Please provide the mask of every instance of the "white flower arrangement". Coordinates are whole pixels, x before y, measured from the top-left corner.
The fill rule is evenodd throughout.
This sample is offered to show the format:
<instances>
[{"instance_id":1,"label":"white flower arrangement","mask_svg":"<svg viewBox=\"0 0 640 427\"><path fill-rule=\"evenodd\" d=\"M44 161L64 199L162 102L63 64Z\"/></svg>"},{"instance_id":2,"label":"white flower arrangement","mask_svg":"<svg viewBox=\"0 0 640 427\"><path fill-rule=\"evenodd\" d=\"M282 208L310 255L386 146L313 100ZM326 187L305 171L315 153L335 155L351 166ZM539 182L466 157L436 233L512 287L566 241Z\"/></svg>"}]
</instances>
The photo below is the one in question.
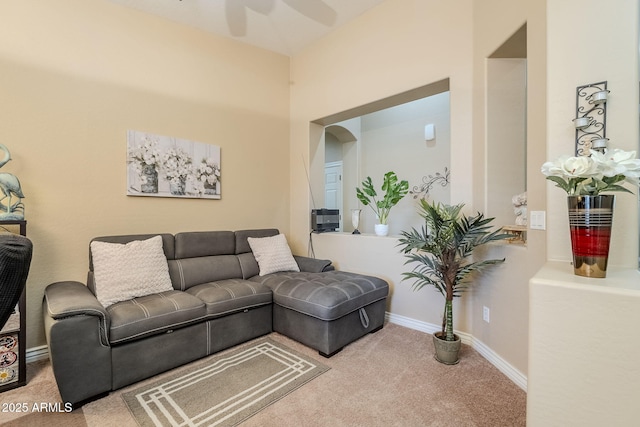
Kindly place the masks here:
<instances>
[{"instance_id":1,"label":"white flower arrangement","mask_svg":"<svg viewBox=\"0 0 640 427\"><path fill-rule=\"evenodd\" d=\"M192 160L188 153L186 153L183 149L179 148L176 149L172 148L166 151L162 159L162 168L165 179L171 183L178 184L182 181L186 181L188 177L192 176Z\"/></svg>"},{"instance_id":2,"label":"white flower arrangement","mask_svg":"<svg viewBox=\"0 0 640 427\"><path fill-rule=\"evenodd\" d=\"M216 184L221 181L220 165L212 158L202 158L200 165L193 165L193 172L195 176L195 180L194 187L199 194L205 194L209 192L213 192Z\"/></svg>"},{"instance_id":3,"label":"white flower arrangement","mask_svg":"<svg viewBox=\"0 0 640 427\"><path fill-rule=\"evenodd\" d=\"M144 177L143 170L144 166L152 166L157 171L162 160L160 151L158 148L158 140L151 140L147 135L142 139L142 144L136 146L129 149L129 161L134 164L134 168L139 177Z\"/></svg>"},{"instance_id":4,"label":"white flower arrangement","mask_svg":"<svg viewBox=\"0 0 640 427\"><path fill-rule=\"evenodd\" d=\"M194 167L196 178L199 181L203 183L207 183L212 185L216 183L221 180L220 168L217 162L212 158L207 159L203 158L200 164Z\"/></svg>"},{"instance_id":5,"label":"white flower arrangement","mask_svg":"<svg viewBox=\"0 0 640 427\"><path fill-rule=\"evenodd\" d=\"M640 159L636 159L636 152L617 149L610 149L603 153L590 149L591 155L574 157L564 155L553 161L544 163L541 168L541 172L558 187L566 191L568 195L598 195L603 192L612 191L632 192L620 184L627 181L637 187L640 174Z\"/></svg>"}]
</instances>

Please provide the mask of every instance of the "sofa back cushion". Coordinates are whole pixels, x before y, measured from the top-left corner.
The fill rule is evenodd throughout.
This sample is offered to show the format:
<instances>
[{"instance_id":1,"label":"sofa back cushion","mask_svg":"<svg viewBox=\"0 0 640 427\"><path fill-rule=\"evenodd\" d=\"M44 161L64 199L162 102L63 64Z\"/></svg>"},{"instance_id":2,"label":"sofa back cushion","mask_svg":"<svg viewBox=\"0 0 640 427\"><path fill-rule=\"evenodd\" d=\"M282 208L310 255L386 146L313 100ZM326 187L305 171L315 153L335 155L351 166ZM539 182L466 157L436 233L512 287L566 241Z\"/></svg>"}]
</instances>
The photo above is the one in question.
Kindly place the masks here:
<instances>
[{"instance_id":1,"label":"sofa back cushion","mask_svg":"<svg viewBox=\"0 0 640 427\"><path fill-rule=\"evenodd\" d=\"M232 231L214 231L210 232L183 232L175 235L175 260L169 260L169 271L175 290L186 290L193 286L215 281L242 277L242 272L239 261L235 254L235 237Z\"/></svg>"},{"instance_id":2,"label":"sofa back cushion","mask_svg":"<svg viewBox=\"0 0 640 427\"><path fill-rule=\"evenodd\" d=\"M255 238L269 237L274 236L279 234L279 229L255 229L253 230L241 230L235 232L235 254L250 253L251 249L247 239L250 237Z\"/></svg>"},{"instance_id":3,"label":"sofa back cushion","mask_svg":"<svg viewBox=\"0 0 640 427\"><path fill-rule=\"evenodd\" d=\"M247 279L258 275L260 271L259 266L252 252L247 239L251 237L257 238L274 236L279 234L279 229L250 229L252 230L226 231L183 232L175 235L169 234L160 234L163 242L163 248L168 264L171 281L174 289L179 290L185 290L200 284L218 280L238 278ZM136 234L134 235L125 235L96 237L91 241L98 241L125 244L135 240L145 240L159 234ZM93 263L93 258L90 251L90 262L87 282L90 289L95 293L95 283Z\"/></svg>"},{"instance_id":4,"label":"sofa back cushion","mask_svg":"<svg viewBox=\"0 0 640 427\"><path fill-rule=\"evenodd\" d=\"M259 275L260 271L259 266L251 250L248 240L249 237L255 238L270 237L280 234L278 229L254 229L252 230L241 230L235 232L235 252L237 255L241 266L242 276L243 279L247 279Z\"/></svg>"},{"instance_id":5,"label":"sofa back cushion","mask_svg":"<svg viewBox=\"0 0 640 427\"><path fill-rule=\"evenodd\" d=\"M183 232L175 235L175 259L194 258L199 257L219 255L235 255L235 234L231 231L204 231L202 232Z\"/></svg>"}]
</instances>

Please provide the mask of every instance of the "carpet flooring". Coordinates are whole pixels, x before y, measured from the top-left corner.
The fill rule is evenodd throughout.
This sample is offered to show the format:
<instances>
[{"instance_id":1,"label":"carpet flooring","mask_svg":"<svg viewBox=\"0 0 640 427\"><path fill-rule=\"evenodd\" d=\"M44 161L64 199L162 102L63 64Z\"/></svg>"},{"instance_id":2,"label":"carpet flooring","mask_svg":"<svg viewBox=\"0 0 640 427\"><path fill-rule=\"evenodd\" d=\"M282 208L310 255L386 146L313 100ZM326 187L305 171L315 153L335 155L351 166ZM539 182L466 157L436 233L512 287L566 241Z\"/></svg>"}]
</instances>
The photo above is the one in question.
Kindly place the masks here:
<instances>
[{"instance_id":1,"label":"carpet flooring","mask_svg":"<svg viewBox=\"0 0 640 427\"><path fill-rule=\"evenodd\" d=\"M330 370L269 406L242 423L242 427L384 426L420 427L425 426L524 426L526 419L526 393L506 377L468 345L462 345L460 364L450 366L441 364L434 359L431 335L392 324L386 324L384 328L353 343L331 358L321 360ZM133 427L137 426L121 395L169 376L174 370L113 392L109 396L88 404L71 413L57 412L1 412L3 403L23 403L30 408L35 404L61 402L48 360L28 364L28 382L26 386L0 394L0 426L93 427ZM279 334L273 332L268 337L312 358L318 358L317 352ZM230 349L217 354L223 354L234 351Z\"/></svg>"},{"instance_id":2,"label":"carpet flooring","mask_svg":"<svg viewBox=\"0 0 640 427\"><path fill-rule=\"evenodd\" d=\"M178 370L170 376L123 394L123 398L137 422L143 427L170 426L179 425L233 427L257 413L265 407L282 398L328 370L326 366L317 360L304 356L279 342L267 338L236 347L231 351L199 363L192 363Z\"/></svg>"}]
</instances>

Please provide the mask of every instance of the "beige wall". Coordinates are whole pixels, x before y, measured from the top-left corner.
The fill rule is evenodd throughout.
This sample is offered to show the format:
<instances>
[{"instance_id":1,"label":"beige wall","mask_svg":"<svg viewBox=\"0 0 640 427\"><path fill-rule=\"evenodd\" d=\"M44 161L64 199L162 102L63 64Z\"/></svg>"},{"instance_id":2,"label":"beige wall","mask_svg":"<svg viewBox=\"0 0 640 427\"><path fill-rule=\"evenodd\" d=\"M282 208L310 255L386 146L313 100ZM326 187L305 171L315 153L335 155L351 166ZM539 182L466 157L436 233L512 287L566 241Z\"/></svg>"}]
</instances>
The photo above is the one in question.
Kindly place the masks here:
<instances>
[{"instance_id":1,"label":"beige wall","mask_svg":"<svg viewBox=\"0 0 640 427\"><path fill-rule=\"evenodd\" d=\"M29 0L3 3L0 7L0 83L2 87L0 141L9 147L14 159L1 170L18 175L24 189L28 234L34 243L34 256L28 282L28 348L45 344L40 309L44 286L57 280L85 280L88 261L88 241L94 236L111 234L247 228L274 226L288 233L289 201L288 123L289 103L289 58L216 37L101 0L60 0L55 2ZM223 191L221 200L126 197L126 130L147 131L221 146Z\"/></svg>"},{"instance_id":2,"label":"beige wall","mask_svg":"<svg viewBox=\"0 0 640 427\"><path fill-rule=\"evenodd\" d=\"M99 0L21 1L0 5L0 70L2 90L0 141L10 147L14 159L1 170L14 173L22 180L30 235L36 247L28 287L28 348L44 344L40 313L41 292L50 281L85 279L89 238L105 234L276 226L287 233L295 253L307 254L311 203L306 172L322 175L322 165L311 162L322 138L322 127L312 121L446 78L450 78L452 165L451 201L465 202L470 210L484 210L486 201L485 82L485 58L526 21L528 26L528 176L529 210L547 210L547 231L530 231L527 247L496 246L489 252L508 258L506 263L482 279L481 286L457 305L457 328L477 338L520 372L527 373L527 281L547 258L568 261L570 253L563 193L546 182L538 169L545 160L573 151L574 87L593 81L608 80L612 92L607 129L613 146L637 150L638 134L637 4L629 0L608 8L595 0L554 2L546 15L544 1L483 0L480 8L475 1L388 0L291 59L216 37ZM125 197L126 132L128 128L221 145L224 187L221 201ZM377 274L390 281L394 292L388 306L393 314L438 325L443 305L434 291L412 292L408 283L400 284L403 265L392 238L355 241L348 235L320 241L316 255L334 259L340 268ZM617 203L612 256L613 264L636 266L638 250L636 197L621 194ZM586 23L602 21L608 36L588 32ZM483 305L491 305L491 324L481 322ZM580 29L592 35L593 42L581 44Z\"/></svg>"},{"instance_id":3,"label":"beige wall","mask_svg":"<svg viewBox=\"0 0 640 427\"><path fill-rule=\"evenodd\" d=\"M526 114L527 96L526 92L527 60L515 58L492 58L484 61L486 66L485 79L486 108L485 112L486 142L486 193L485 211L488 216L496 217L496 224L513 225L516 218L512 201L513 196L522 193L526 190Z\"/></svg>"},{"instance_id":4,"label":"beige wall","mask_svg":"<svg viewBox=\"0 0 640 427\"><path fill-rule=\"evenodd\" d=\"M592 279L575 276L569 263L570 243L567 231L566 195L548 183L547 201L548 211L548 251L551 262L531 280L529 380L527 411L527 426L568 425L596 426L603 425L635 425L639 415L637 400L638 370L634 359L626 356L638 354L637 312L640 283L638 276L638 218L637 195L617 194L608 273L606 279ZM597 0L566 0L562 2L548 2L548 102L547 151L550 159L574 151L574 132L569 121L575 116L575 87L606 80L611 93L607 108L607 135L610 139L610 146L627 150L638 150L638 2L634 0L620 0L610 7ZM606 36L587 29L593 22L606 29ZM561 346L548 331L552 329L563 338ZM611 361L612 351L618 355Z\"/></svg>"},{"instance_id":5,"label":"beige wall","mask_svg":"<svg viewBox=\"0 0 640 427\"><path fill-rule=\"evenodd\" d=\"M399 179L408 181L410 190L423 183L423 177L443 172L450 166L450 155L449 92L444 92L405 104L362 116L362 147L360 159L360 174L363 178L354 186L345 189L348 198L358 203L354 187L359 186L365 177L370 176L379 195L384 174L389 171L396 171ZM417 203L412 194L407 194L393 209L389 218L389 234L398 235L402 230L411 227L421 227L423 222L416 209ZM374 226L377 221L374 212L371 208L360 205L363 210L360 217L360 232L374 233ZM449 203L449 186L443 187L437 185L429 192L429 199L445 203ZM426 142L424 136L424 126L429 123L434 124L437 136L434 140Z\"/></svg>"},{"instance_id":6,"label":"beige wall","mask_svg":"<svg viewBox=\"0 0 640 427\"><path fill-rule=\"evenodd\" d=\"M530 93L544 93L544 6L536 2L496 0L484 0L481 7L470 1L441 2L437 1L389 0L292 59L292 193L291 228L295 246L300 252L307 249L309 201L304 186L300 153L306 158L314 154L316 139L309 139L309 121L327 116L446 78L450 78L451 120L451 203L465 202L469 212L485 209L485 154L484 99L485 59L528 20L534 36L530 38ZM519 371L527 373L527 328L528 280L545 261L544 233L540 233L527 248L498 246L492 254L508 257L507 263L483 279L482 286L456 305L456 328L475 336ZM407 269L392 237L383 240L359 239L354 236L314 236L316 255L334 259L341 268L378 274L391 282L392 296L388 306L392 315L434 325L441 323L443 300L432 288L414 294L409 283L401 283L401 273ZM541 124L529 132L533 154L529 160L530 169L538 169L544 157L544 96L536 96L528 105L530 121ZM528 187L536 192L533 198L537 210L544 210L544 180L537 175L528 175ZM491 305L492 324L482 324L482 305Z\"/></svg>"},{"instance_id":7,"label":"beige wall","mask_svg":"<svg viewBox=\"0 0 640 427\"><path fill-rule=\"evenodd\" d=\"M640 287L637 270L616 268L608 272L606 281L576 276L569 264L557 261L548 263L531 281L531 314L529 376L527 400L527 426L534 427L561 426L636 426L640 415L637 396L640 371L637 367L637 356L640 352L640 335L637 326L640 321Z\"/></svg>"},{"instance_id":8,"label":"beige wall","mask_svg":"<svg viewBox=\"0 0 640 427\"><path fill-rule=\"evenodd\" d=\"M472 19L472 0L445 2L431 0L387 0L372 10L313 45L291 60L291 196L291 244L298 253L306 253L308 247L310 199L301 157L308 161L316 153L322 127L309 122L445 79L450 77L451 144L461 155L451 156L451 200L472 203L471 175ZM332 259L343 269L379 275L389 281L393 290L389 308L395 314L434 324L439 324L443 303L434 291L426 290L418 294L412 292L409 283L400 284L403 260L396 247L397 241L391 237L371 242L371 237L357 240L357 236L346 235L348 242L338 236L314 236L315 255ZM312 160L309 169L315 181L321 182L321 162ZM469 330L464 311L459 310L459 328Z\"/></svg>"},{"instance_id":9,"label":"beige wall","mask_svg":"<svg viewBox=\"0 0 640 427\"><path fill-rule=\"evenodd\" d=\"M451 91L451 141L468 154L471 150L471 15L462 11L470 11L472 2L468 0L452 2L401 0L388 0L348 25L341 27L292 59L291 68L291 193L293 202L291 208L292 246L299 252L306 252L309 228L309 211L311 207L303 160L308 163L316 151L322 128L318 125L310 125L312 121L450 77ZM452 159L451 169L455 171L452 180L452 197L468 202L472 200L471 188L467 184L470 180L471 161L470 154ZM311 162L309 170L313 177L322 177L322 162ZM310 126L314 136L310 138Z\"/></svg>"},{"instance_id":10,"label":"beige wall","mask_svg":"<svg viewBox=\"0 0 640 427\"><path fill-rule=\"evenodd\" d=\"M554 41L548 45L548 110L547 149L549 160L574 152L575 131L570 120L575 118L575 92L577 86L607 80L612 99L607 104L607 135L610 147L638 151L638 6L636 0L620 0L608 7L595 0L569 0L560 2L548 2L548 39ZM638 267L638 197L617 192L609 262L611 266ZM566 194L548 182L548 251L550 260L570 261L571 252L566 207ZM593 23L607 29L606 37L586 29Z\"/></svg>"},{"instance_id":11,"label":"beige wall","mask_svg":"<svg viewBox=\"0 0 640 427\"><path fill-rule=\"evenodd\" d=\"M526 184L529 210L545 210L545 180L538 171L545 158L545 110L546 67L545 8L544 2L532 1L482 0L482 7L474 7L474 132L474 195L477 199L476 208L487 210L490 192L496 191L486 186L485 176L496 172L486 166L491 163L487 157L488 135L497 130L488 128L486 111L487 101L487 58L518 30L523 24L527 23L527 95L526 118L527 123ZM473 293L472 304L468 306L472 328L469 332L522 374L527 375L528 351L528 281L546 261L545 243L547 234L543 231L529 230L527 234L527 245L494 245L484 252L485 256L506 258L505 264L479 278L479 285ZM483 321L483 309L486 305L490 310L490 324Z\"/></svg>"}]
</instances>

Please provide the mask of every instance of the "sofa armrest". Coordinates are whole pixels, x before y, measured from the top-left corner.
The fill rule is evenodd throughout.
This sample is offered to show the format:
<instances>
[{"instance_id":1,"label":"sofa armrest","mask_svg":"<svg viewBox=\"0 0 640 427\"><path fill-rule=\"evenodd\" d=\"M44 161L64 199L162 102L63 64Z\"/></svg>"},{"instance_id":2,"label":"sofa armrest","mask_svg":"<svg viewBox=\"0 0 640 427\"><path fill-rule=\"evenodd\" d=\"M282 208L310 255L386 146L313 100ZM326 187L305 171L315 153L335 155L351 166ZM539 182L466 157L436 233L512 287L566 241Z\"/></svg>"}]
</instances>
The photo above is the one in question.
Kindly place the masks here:
<instances>
[{"instance_id":1,"label":"sofa armrest","mask_svg":"<svg viewBox=\"0 0 640 427\"><path fill-rule=\"evenodd\" d=\"M317 273L325 271L329 271L334 270L330 260L317 259L303 256L294 255L294 258L302 272L308 272Z\"/></svg>"},{"instance_id":2,"label":"sofa armrest","mask_svg":"<svg viewBox=\"0 0 640 427\"><path fill-rule=\"evenodd\" d=\"M108 333L110 325L110 318L106 310L100 303L92 292L83 283L72 281L65 281L51 284L45 289L44 296L44 301L47 313L52 319L58 320L75 316L94 316L99 319L101 340L103 344L108 345Z\"/></svg>"},{"instance_id":3,"label":"sofa armrest","mask_svg":"<svg viewBox=\"0 0 640 427\"><path fill-rule=\"evenodd\" d=\"M108 342L108 332L110 325L110 319L106 311L93 294L83 283L67 281L50 284L45 290L43 301L44 328L49 351L49 356L60 394L64 402L71 403L76 407L87 401L110 391L112 386L111 348Z\"/></svg>"}]
</instances>

